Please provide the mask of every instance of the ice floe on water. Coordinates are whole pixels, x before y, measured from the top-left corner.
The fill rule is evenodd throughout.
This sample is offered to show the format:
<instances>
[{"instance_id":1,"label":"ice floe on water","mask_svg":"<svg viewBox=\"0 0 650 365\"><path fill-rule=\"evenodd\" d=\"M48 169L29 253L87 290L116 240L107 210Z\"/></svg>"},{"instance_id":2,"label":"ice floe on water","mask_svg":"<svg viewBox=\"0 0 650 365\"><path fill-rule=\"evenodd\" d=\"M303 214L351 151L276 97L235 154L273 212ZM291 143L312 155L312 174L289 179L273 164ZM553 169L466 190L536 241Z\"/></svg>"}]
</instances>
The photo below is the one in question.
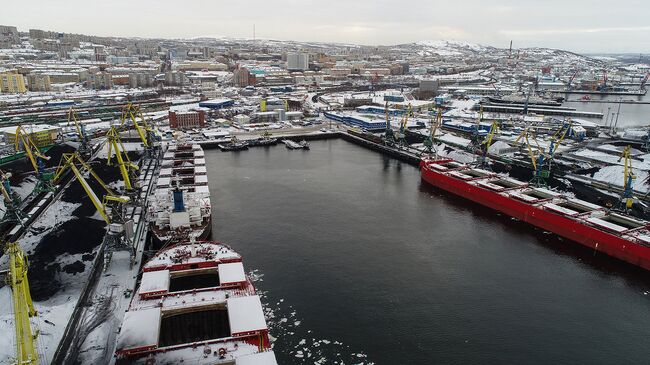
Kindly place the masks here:
<instances>
[{"instance_id":1,"label":"ice floe on water","mask_svg":"<svg viewBox=\"0 0 650 365\"><path fill-rule=\"evenodd\" d=\"M318 334L306 327L307 323L299 315L295 309L283 299L271 301L266 291L264 291L256 284L264 309L265 315L270 332L271 345L277 353L284 354L292 360L286 364L308 364L312 365L343 364L373 365L366 354L358 349L354 349L340 341L333 339L318 338ZM253 282L261 282L263 275L257 269L248 274Z\"/></svg>"}]
</instances>

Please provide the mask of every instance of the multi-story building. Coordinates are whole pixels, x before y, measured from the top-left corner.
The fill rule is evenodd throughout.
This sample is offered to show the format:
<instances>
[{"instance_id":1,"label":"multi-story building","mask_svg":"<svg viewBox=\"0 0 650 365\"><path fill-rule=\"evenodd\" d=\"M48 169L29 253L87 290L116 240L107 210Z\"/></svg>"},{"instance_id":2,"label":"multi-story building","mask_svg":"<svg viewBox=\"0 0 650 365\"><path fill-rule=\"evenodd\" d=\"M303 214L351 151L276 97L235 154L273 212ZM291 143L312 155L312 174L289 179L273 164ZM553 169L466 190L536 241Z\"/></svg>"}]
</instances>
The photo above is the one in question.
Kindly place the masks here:
<instances>
[{"instance_id":1,"label":"multi-story building","mask_svg":"<svg viewBox=\"0 0 650 365\"><path fill-rule=\"evenodd\" d=\"M32 39L42 39L46 38L49 33L45 31L37 29L30 29L29 32L29 38Z\"/></svg>"},{"instance_id":2,"label":"multi-story building","mask_svg":"<svg viewBox=\"0 0 650 365\"><path fill-rule=\"evenodd\" d=\"M187 84L188 80L184 73L180 72L172 71L170 72L166 72L165 75L165 84L169 86L182 86L186 84Z\"/></svg>"},{"instance_id":3,"label":"multi-story building","mask_svg":"<svg viewBox=\"0 0 650 365\"><path fill-rule=\"evenodd\" d=\"M0 89L2 93L23 93L27 91L25 83L24 77L16 71L9 71L11 72L0 73Z\"/></svg>"},{"instance_id":4,"label":"multi-story building","mask_svg":"<svg viewBox=\"0 0 650 365\"><path fill-rule=\"evenodd\" d=\"M306 53L287 53L287 70L292 71L306 71L309 67L309 55Z\"/></svg>"},{"instance_id":5,"label":"multi-story building","mask_svg":"<svg viewBox=\"0 0 650 365\"><path fill-rule=\"evenodd\" d=\"M43 92L47 91L51 91L51 80L49 75L41 74L29 74L27 77L29 91L39 91Z\"/></svg>"},{"instance_id":6,"label":"multi-story building","mask_svg":"<svg viewBox=\"0 0 650 365\"><path fill-rule=\"evenodd\" d=\"M21 41L16 27L12 26L4 26L0 25L0 44L3 48L13 44L17 44Z\"/></svg>"},{"instance_id":7,"label":"multi-story building","mask_svg":"<svg viewBox=\"0 0 650 365\"><path fill-rule=\"evenodd\" d=\"M142 72L133 73L129 74L129 87L134 88L140 88L151 87L153 84L153 77L150 73Z\"/></svg>"},{"instance_id":8,"label":"multi-story building","mask_svg":"<svg viewBox=\"0 0 650 365\"><path fill-rule=\"evenodd\" d=\"M191 110L189 111L179 111L177 112L173 111L169 111L169 120L170 128L175 129L197 128L201 128L205 126L205 112L202 110Z\"/></svg>"},{"instance_id":9,"label":"multi-story building","mask_svg":"<svg viewBox=\"0 0 650 365\"><path fill-rule=\"evenodd\" d=\"M240 87L244 87L255 84L255 75L252 75L247 68L243 67L236 69L233 73L233 81L236 85Z\"/></svg>"},{"instance_id":10,"label":"multi-story building","mask_svg":"<svg viewBox=\"0 0 650 365\"><path fill-rule=\"evenodd\" d=\"M112 79L112 75L107 72L99 72L93 73L88 75L88 86L93 89L100 90L111 89L113 85Z\"/></svg>"}]
</instances>

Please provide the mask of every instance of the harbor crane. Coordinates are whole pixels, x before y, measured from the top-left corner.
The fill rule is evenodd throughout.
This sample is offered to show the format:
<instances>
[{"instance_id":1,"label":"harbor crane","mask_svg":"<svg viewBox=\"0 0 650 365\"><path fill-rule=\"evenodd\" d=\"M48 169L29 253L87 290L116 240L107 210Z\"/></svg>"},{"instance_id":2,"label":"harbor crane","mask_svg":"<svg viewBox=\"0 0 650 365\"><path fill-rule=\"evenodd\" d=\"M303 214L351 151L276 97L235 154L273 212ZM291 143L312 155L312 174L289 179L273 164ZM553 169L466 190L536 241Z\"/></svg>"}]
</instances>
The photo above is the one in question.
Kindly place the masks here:
<instances>
[{"instance_id":1,"label":"harbor crane","mask_svg":"<svg viewBox=\"0 0 650 365\"><path fill-rule=\"evenodd\" d=\"M10 242L6 244L5 251L9 259L9 267L6 281L11 288L14 320L15 324L15 338L16 358L15 364L26 365L35 365L39 364L39 358L36 341L40 332L38 329L34 330L31 323L30 318L37 316L37 312L34 307L30 292L27 273L29 264L25 253L16 242Z\"/></svg>"},{"instance_id":2,"label":"harbor crane","mask_svg":"<svg viewBox=\"0 0 650 365\"><path fill-rule=\"evenodd\" d=\"M385 117L386 123L384 136L384 140L385 144L391 146L395 144L395 135L393 130L391 127L389 112L388 102L386 102L385 105Z\"/></svg>"},{"instance_id":3,"label":"harbor crane","mask_svg":"<svg viewBox=\"0 0 650 365\"><path fill-rule=\"evenodd\" d=\"M80 144L78 150L83 154L89 152L89 139L86 133L84 125L83 125L78 121L77 114L73 107L70 107L68 114L68 127L72 123L75 127L78 136L80 141Z\"/></svg>"},{"instance_id":4,"label":"harbor crane","mask_svg":"<svg viewBox=\"0 0 650 365\"><path fill-rule=\"evenodd\" d=\"M140 168L130 160L127 153L124 151L124 147L119 136L119 133L115 127L111 127L106 135L108 142L108 156L107 165L112 166L112 160L113 150L115 153L115 160L116 160L125 185L125 190L128 192L138 188L137 183L137 179L135 176L135 172Z\"/></svg>"},{"instance_id":5,"label":"harbor crane","mask_svg":"<svg viewBox=\"0 0 650 365\"><path fill-rule=\"evenodd\" d=\"M154 146L156 138L155 134L153 130L146 121L140 108L129 102L123 109L121 119L120 129L126 129L128 120L130 120L139 136L146 151L151 151Z\"/></svg>"},{"instance_id":6,"label":"harbor crane","mask_svg":"<svg viewBox=\"0 0 650 365\"><path fill-rule=\"evenodd\" d=\"M400 123L400 126L397 138L398 140L398 145L400 148L404 147L408 147L408 142L407 144L406 138L405 131L406 133L408 119L412 112L412 109L411 104L408 104L408 108L406 113L404 117L402 119Z\"/></svg>"},{"instance_id":7,"label":"harbor crane","mask_svg":"<svg viewBox=\"0 0 650 365\"><path fill-rule=\"evenodd\" d=\"M34 142L28 133L21 126L17 126L15 134L15 150L19 151L22 146L37 176L37 183L34 190L37 194L46 191L52 191L55 189L52 185L52 171L46 171L45 164L50 158L42 153L38 146Z\"/></svg>"},{"instance_id":8,"label":"harbor crane","mask_svg":"<svg viewBox=\"0 0 650 365\"><path fill-rule=\"evenodd\" d=\"M562 125L552 136L547 152L539 144L533 135L533 139L536 145L535 151L531 146L530 139L530 125L526 127L515 141L516 144L523 138L525 141L528 153L534 170L533 177L530 182L533 186L546 186L548 177L550 176L551 166L551 162L560 146L573 127L571 119L566 120Z\"/></svg>"},{"instance_id":9,"label":"harbor crane","mask_svg":"<svg viewBox=\"0 0 650 365\"><path fill-rule=\"evenodd\" d=\"M16 193L12 191L11 185L9 180L12 175L10 172L5 172L0 169L0 190L2 194L5 208L5 211L1 222L16 222L22 225L22 219L23 215L20 209L21 199Z\"/></svg>"},{"instance_id":10,"label":"harbor crane","mask_svg":"<svg viewBox=\"0 0 650 365\"><path fill-rule=\"evenodd\" d=\"M488 133L481 143L480 148L481 146L481 153L477 159L478 165L482 167L487 167L487 157L489 148L492 144L494 137L499 131L499 126L496 120L494 120L491 125L490 129Z\"/></svg>"},{"instance_id":11,"label":"harbor crane","mask_svg":"<svg viewBox=\"0 0 650 365\"><path fill-rule=\"evenodd\" d=\"M572 75L569 80L566 87L567 90L571 90L572 88L573 81L574 81L579 72L579 70L576 70Z\"/></svg>"},{"instance_id":12,"label":"harbor crane","mask_svg":"<svg viewBox=\"0 0 650 365\"><path fill-rule=\"evenodd\" d=\"M116 194L92 169L90 165L84 161L78 153L64 153L55 174L55 182L69 169L72 171L95 207L97 211L108 226L108 232L104 239L104 270L108 267L112 257L112 253L121 249L128 249L134 258L134 248L130 243L130 239L133 231L132 226L132 221L126 221L123 214L125 205L131 202L131 197ZM101 201L97 195L93 190L84 176L87 171L106 192L106 193Z\"/></svg>"},{"instance_id":13,"label":"harbor crane","mask_svg":"<svg viewBox=\"0 0 650 365\"><path fill-rule=\"evenodd\" d=\"M616 207L617 210L628 211L632 208L634 200L633 193L633 183L636 177L632 169L631 146L627 145L624 149L621 154L618 161L620 162L623 160L624 171L623 172L624 176L624 180L623 191Z\"/></svg>"},{"instance_id":14,"label":"harbor crane","mask_svg":"<svg viewBox=\"0 0 650 365\"><path fill-rule=\"evenodd\" d=\"M472 132L471 139L469 146L473 151L474 153L478 153L481 148L482 138L481 140L480 132L481 124L483 120L484 111L483 110L483 106L481 105L478 113L475 128Z\"/></svg>"},{"instance_id":15,"label":"harbor crane","mask_svg":"<svg viewBox=\"0 0 650 365\"><path fill-rule=\"evenodd\" d=\"M430 132L423 142L427 152L431 154L437 155L437 151L435 148L435 135L437 131L441 124L442 118L442 107L439 107L435 118L432 118L430 128Z\"/></svg>"},{"instance_id":16,"label":"harbor crane","mask_svg":"<svg viewBox=\"0 0 650 365\"><path fill-rule=\"evenodd\" d=\"M646 84L648 80L650 77L650 72L648 72L645 76L641 82L640 86L640 90L646 90Z\"/></svg>"}]
</instances>

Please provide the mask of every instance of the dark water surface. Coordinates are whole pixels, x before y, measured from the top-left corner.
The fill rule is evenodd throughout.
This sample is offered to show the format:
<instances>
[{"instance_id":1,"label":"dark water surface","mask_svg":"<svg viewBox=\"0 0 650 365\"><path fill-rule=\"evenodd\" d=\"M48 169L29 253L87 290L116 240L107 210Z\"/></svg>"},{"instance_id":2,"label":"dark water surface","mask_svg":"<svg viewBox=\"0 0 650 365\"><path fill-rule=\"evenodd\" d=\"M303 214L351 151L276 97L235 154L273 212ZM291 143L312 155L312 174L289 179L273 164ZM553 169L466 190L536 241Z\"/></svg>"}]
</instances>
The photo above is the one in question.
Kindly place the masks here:
<instances>
[{"instance_id":1,"label":"dark water surface","mask_svg":"<svg viewBox=\"0 0 650 365\"><path fill-rule=\"evenodd\" d=\"M266 295L279 364L373 363L378 364L598 364L649 363L650 347L650 280L645 272L611 260L473 204L450 196L421 183L418 169L341 140L311 142L311 151L289 151L282 145L233 153L206 151L213 208L213 238L230 244L244 256L245 265L264 277L256 284Z\"/></svg>"}]
</instances>

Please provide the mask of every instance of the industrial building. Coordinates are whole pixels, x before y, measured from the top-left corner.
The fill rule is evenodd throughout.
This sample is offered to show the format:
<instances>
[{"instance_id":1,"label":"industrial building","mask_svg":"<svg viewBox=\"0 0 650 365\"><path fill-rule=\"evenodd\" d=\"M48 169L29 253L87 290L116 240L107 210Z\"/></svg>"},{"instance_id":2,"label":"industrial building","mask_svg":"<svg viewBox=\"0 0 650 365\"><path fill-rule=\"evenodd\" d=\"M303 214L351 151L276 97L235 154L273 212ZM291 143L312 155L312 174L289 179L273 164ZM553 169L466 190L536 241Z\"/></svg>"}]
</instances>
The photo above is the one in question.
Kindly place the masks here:
<instances>
[{"instance_id":1,"label":"industrial building","mask_svg":"<svg viewBox=\"0 0 650 365\"><path fill-rule=\"evenodd\" d=\"M201 110L192 110L188 111L169 111L169 120L170 128L175 129L197 128L201 128L205 126L205 111Z\"/></svg>"},{"instance_id":2,"label":"industrial building","mask_svg":"<svg viewBox=\"0 0 650 365\"><path fill-rule=\"evenodd\" d=\"M30 124L21 126L23 133L27 134L37 147L45 147L53 144L58 137L60 127L44 124ZM8 127L0 128L0 133L3 133L6 143L13 143L16 139L16 133L18 126L10 126Z\"/></svg>"},{"instance_id":3,"label":"industrial building","mask_svg":"<svg viewBox=\"0 0 650 365\"><path fill-rule=\"evenodd\" d=\"M234 105L234 100L226 98L222 98L220 99L214 99L200 102L198 107L213 109L220 109Z\"/></svg>"},{"instance_id":4,"label":"industrial building","mask_svg":"<svg viewBox=\"0 0 650 365\"><path fill-rule=\"evenodd\" d=\"M368 130L382 130L386 128L386 124L385 120L381 119L373 119L361 116L355 116L343 113L335 112L324 112L323 114L326 118L346 124Z\"/></svg>"}]
</instances>

